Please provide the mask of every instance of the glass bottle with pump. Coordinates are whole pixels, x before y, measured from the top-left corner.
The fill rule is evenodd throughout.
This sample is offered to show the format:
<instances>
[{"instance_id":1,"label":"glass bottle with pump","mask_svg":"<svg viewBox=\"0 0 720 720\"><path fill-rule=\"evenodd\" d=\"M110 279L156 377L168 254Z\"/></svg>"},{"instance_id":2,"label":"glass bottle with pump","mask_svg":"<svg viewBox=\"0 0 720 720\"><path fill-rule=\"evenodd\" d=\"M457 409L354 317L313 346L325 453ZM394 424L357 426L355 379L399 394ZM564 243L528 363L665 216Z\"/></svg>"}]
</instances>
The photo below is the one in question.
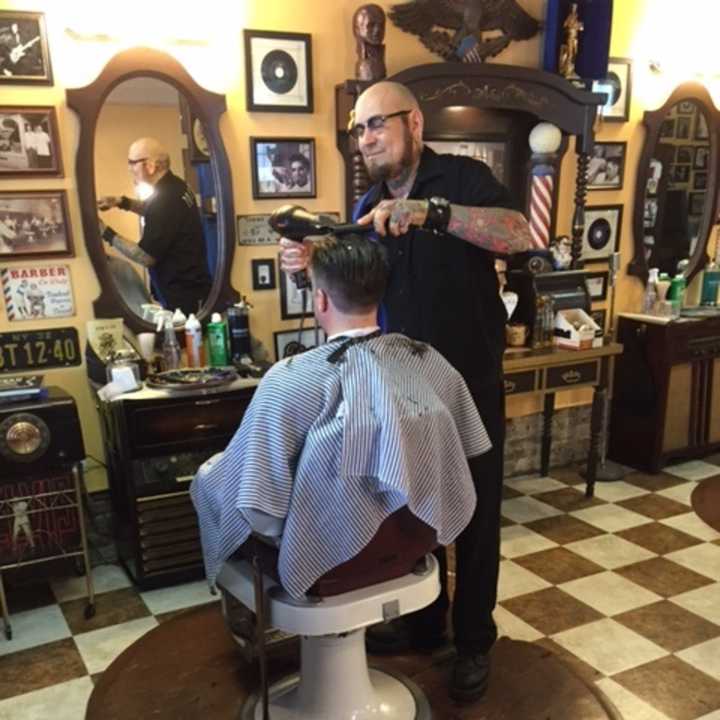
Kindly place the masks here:
<instances>
[{"instance_id":1,"label":"glass bottle with pump","mask_svg":"<svg viewBox=\"0 0 720 720\"><path fill-rule=\"evenodd\" d=\"M169 311L158 313L158 321L157 330L160 331L161 327L164 327L164 337L162 347L162 353L164 370L172 370L180 367L180 363L181 351L178 343L173 324L173 313Z\"/></svg>"}]
</instances>

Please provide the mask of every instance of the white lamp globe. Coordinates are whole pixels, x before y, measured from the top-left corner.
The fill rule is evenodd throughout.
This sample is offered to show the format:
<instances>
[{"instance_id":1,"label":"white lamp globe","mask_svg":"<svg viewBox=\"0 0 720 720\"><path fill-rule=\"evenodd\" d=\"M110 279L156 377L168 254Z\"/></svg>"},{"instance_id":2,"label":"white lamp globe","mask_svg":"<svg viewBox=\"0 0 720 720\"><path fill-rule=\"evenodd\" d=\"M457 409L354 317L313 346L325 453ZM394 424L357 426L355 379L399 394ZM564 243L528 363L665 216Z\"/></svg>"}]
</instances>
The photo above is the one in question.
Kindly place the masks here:
<instances>
[{"instance_id":1,"label":"white lamp globe","mask_svg":"<svg viewBox=\"0 0 720 720\"><path fill-rule=\"evenodd\" d=\"M534 154L551 154L556 152L560 146L562 139L562 134L559 128L551 123L545 122L541 122L532 129L529 135L529 144Z\"/></svg>"}]
</instances>

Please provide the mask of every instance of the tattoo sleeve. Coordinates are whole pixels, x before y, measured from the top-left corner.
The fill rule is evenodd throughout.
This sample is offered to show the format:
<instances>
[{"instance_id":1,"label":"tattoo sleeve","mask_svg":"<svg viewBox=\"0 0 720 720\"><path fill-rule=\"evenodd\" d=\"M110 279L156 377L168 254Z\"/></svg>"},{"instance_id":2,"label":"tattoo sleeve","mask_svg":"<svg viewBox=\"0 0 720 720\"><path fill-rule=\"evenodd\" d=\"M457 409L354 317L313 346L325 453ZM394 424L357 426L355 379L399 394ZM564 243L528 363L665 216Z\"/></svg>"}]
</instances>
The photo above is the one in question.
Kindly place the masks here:
<instances>
[{"instance_id":1,"label":"tattoo sleeve","mask_svg":"<svg viewBox=\"0 0 720 720\"><path fill-rule=\"evenodd\" d=\"M128 198L130 203L128 210L139 215L144 215L144 201L134 198Z\"/></svg>"},{"instance_id":2,"label":"tattoo sleeve","mask_svg":"<svg viewBox=\"0 0 720 720\"><path fill-rule=\"evenodd\" d=\"M451 209L451 216L447 231L456 236L486 250L502 254L511 254L528 250L531 246L531 236L528 222L520 212L503 208L469 207L452 204Z\"/></svg>"},{"instance_id":3,"label":"tattoo sleeve","mask_svg":"<svg viewBox=\"0 0 720 720\"><path fill-rule=\"evenodd\" d=\"M133 261L146 267L152 267L156 261L153 257L141 249L137 243L128 240L116 234L112 242L112 247L119 251L123 255Z\"/></svg>"}]
</instances>

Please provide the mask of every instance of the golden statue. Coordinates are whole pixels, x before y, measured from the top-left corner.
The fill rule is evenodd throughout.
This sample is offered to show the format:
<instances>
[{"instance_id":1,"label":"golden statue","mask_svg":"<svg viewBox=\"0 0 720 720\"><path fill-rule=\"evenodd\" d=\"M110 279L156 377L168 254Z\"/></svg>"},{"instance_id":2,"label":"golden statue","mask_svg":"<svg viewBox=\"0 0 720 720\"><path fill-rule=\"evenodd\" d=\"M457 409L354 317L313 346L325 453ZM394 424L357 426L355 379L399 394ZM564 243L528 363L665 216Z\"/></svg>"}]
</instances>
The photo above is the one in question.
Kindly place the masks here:
<instances>
[{"instance_id":1,"label":"golden statue","mask_svg":"<svg viewBox=\"0 0 720 720\"><path fill-rule=\"evenodd\" d=\"M561 75L567 78L577 78L575 71L575 64L577 56L579 41L579 35L584 29L584 25L579 18L577 10L578 6L577 3L572 3L570 11L563 25L564 36L564 43L561 45L559 57L558 70Z\"/></svg>"}]
</instances>

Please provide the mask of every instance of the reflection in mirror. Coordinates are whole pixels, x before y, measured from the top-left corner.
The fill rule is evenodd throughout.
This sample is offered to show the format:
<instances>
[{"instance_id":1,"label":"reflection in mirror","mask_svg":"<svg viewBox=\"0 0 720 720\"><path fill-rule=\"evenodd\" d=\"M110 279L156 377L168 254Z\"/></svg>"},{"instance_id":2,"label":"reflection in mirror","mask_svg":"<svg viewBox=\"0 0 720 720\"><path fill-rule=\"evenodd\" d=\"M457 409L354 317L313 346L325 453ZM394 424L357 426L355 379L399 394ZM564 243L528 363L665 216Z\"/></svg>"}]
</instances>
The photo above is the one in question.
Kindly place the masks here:
<instances>
[{"instance_id":1,"label":"reflection in mirror","mask_svg":"<svg viewBox=\"0 0 720 720\"><path fill-rule=\"evenodd\" d=\"M643 240L648 267L656 267L671 276L683 271L696 249L705 205L710 147L707 118L701 105L691 100L674 103L664 116L660 127L659 138L650 161L650 170L646 181L643 210Z\"/></svg>"},{"instance_id":2,"label":"reflection in mirror","mask_svg":"<svg viewBox=\"0 0 720 720\"><path fill-rule=\"evenodd\" d=\"M122 298L135 314L152 322L157 311L162 308L197 313L208 298L217 258L217 235L214 215L198 207L199 191L209 171L209 155L206 146L194 154L193 124L186 102L172 84L148 77L136 77L118 84L108 96L98 117L95 139L95 187L101 221L110 228L103 235L111 275Z\"/></svg>"}]
</instances>

